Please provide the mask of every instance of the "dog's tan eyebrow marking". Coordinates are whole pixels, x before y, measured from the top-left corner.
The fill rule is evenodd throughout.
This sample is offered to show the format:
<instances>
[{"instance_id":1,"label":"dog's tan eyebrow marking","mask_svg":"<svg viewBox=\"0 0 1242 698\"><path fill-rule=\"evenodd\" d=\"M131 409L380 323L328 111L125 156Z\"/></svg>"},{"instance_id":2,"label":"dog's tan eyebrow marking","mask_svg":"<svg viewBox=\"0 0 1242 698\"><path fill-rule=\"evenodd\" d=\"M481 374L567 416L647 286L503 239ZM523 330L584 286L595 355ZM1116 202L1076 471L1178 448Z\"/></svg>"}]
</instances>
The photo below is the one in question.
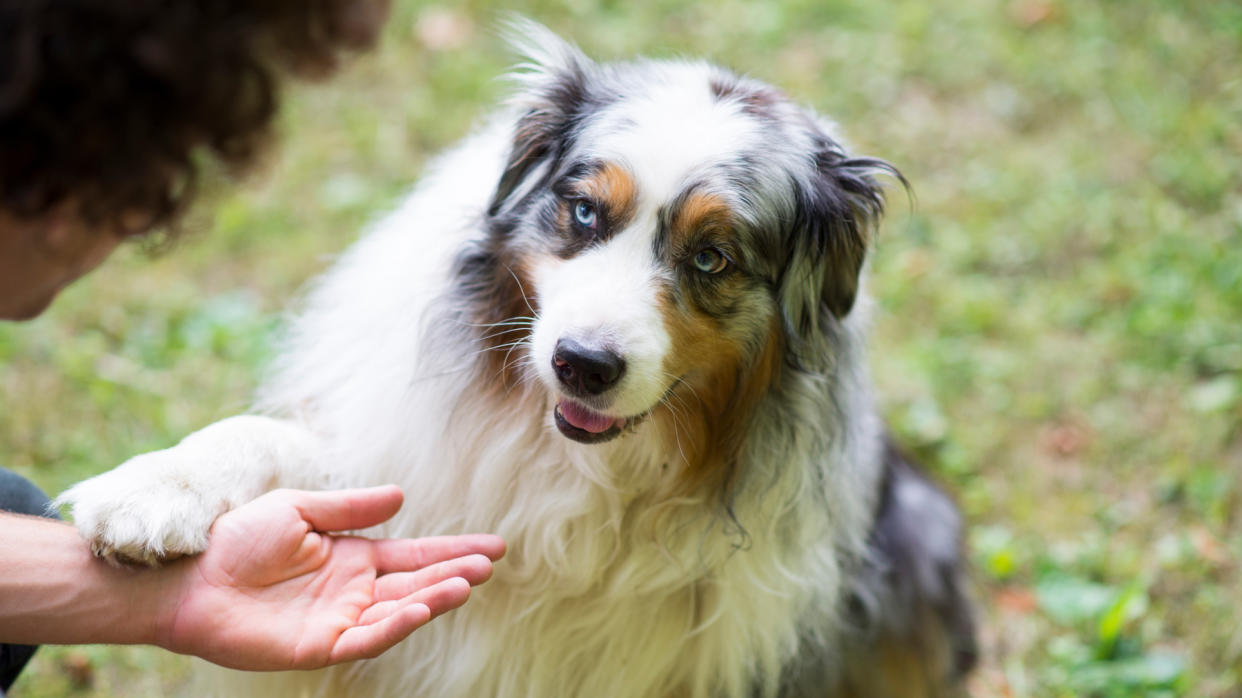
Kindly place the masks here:
<instances>
[{"instance_id":1,"label":"dog's tan eyebrow marking","mask_svg":"<svg viewBox=\"0 0 1242 698\"><path fill-rule=\"evenodd\" d=\"M719 195L701 191L692 191L681 199L672 213L670 229L670 240L673 250L684 250L693 243L698 233L705 230L727 231L732 229L734 217L733 212L727 201Z\"/></svg>"}]
</instances>

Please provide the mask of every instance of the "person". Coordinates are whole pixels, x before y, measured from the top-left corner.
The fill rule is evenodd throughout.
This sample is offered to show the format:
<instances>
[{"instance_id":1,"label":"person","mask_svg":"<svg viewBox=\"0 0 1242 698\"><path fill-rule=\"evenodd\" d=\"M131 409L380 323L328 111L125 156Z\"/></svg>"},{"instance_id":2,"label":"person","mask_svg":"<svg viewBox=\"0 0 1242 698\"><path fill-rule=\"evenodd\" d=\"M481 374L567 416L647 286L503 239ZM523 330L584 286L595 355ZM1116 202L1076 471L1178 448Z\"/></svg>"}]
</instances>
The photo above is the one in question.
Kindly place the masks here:
<instances>
[{"instance_id":1,"label":"person","mask_svg":"<svg viewBox=\"0 0 1242 698\"><path fill-rule=\"evenodd\" d=\"M39 316L62 288L100 264L123 240L176 237L179 220L194 197L200 163L212 158L233 173L246 170L267 143L284 76L326 76L346 53L372 45L387 14L387 0L182 0L25 0L0 3L0 319L20 320ZM148 643L243 670L309 669L379 654L434 617L465 602L472 586L486 581L505 548L501 538L483 534L437 538L375 540L336 533L371 526L390 518L402 504L402 493L394 486L332 492L274 491L217 518L205 553L149 569L114 567L96 558L71 526L49 517L44 494L10 471L0 471L0 542L0 675L0 695L9 687L37 643Z\"/></svg>"}]
</instances>

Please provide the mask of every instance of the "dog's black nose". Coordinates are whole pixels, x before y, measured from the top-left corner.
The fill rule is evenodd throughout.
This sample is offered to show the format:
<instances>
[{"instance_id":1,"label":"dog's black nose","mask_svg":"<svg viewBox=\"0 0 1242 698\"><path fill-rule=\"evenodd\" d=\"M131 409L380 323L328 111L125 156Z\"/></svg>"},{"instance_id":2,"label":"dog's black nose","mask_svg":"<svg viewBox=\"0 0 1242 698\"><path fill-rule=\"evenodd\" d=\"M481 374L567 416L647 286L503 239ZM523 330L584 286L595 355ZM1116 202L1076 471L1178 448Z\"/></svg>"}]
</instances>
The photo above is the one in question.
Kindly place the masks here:
<instances>
[{"instance_id":1,"label":"dog's black nose","mask_svg":"<svg viewBox=\"0 0 1242 698\"><path fill-rule=\"evenodd\" d=\"M582 395L586 394L597 395L609 389L621 378L625 369L625 362L621 357L609 350L588 348L573 340L561 338L556 345L552 360L553 370L562 384L574 394Z\"/></svg>"}]
</instances>

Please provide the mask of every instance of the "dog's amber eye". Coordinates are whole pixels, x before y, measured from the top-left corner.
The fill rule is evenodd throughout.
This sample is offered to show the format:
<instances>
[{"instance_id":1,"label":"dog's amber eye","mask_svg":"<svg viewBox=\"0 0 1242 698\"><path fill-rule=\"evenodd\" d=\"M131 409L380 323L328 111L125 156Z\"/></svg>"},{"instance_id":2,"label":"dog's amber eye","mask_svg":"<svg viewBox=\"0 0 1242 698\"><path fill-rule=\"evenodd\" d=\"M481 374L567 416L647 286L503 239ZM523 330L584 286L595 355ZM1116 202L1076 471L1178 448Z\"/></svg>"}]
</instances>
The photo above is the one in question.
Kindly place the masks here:
<instances>
[{"instance_id":1,"label":"dog's amber eye","mask_svg":"<svg viewBox=\"0 0 1242 698\"><path fill-rule=\"evenodd\" d=\"M598 215L596 209L590 202L584 200L580 200L575 203L573 210L574 220L580 227L591 229L596 226L598 219Z\"/></svg>"},{"instance_id":2,"label":"dog's amber eye","mask_svg":"<svg viewBox=\"0 0 1242 698\"><path fill-rule=\"evenodd\" d=\"M729 263L727 258L717 249L709 247L698 252L692 260L695 268L702 272L709 274L715 274L719 273L725 269Z\"/></svg>"}]
</instances>

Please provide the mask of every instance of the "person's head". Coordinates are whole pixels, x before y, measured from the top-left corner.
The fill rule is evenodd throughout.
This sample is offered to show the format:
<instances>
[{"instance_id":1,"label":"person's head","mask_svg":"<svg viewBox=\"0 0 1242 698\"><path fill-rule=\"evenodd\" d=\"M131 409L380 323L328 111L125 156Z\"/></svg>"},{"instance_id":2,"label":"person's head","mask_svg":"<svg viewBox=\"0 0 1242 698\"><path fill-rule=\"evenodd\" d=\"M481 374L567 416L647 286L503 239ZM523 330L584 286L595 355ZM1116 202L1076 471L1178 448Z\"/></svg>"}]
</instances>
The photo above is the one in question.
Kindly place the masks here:
<instances>
[{"instance_id":1,"label":"person's head","mask_svg":"<svg viewBox=\"0 0 1242 698\"><path fill-rule=\"evenodd\" d=\"M371 44L387 12L387 0L71 0L16 0L0 3L0 318L21 319L35 316L51 302L58 290L99 264L120 241L173 226L193 196L197 169L203 157L213 157L233 171L249 165L268 138L282 72L314 76L330 72L342 51Z\"/></svg>"}]
</instances>

